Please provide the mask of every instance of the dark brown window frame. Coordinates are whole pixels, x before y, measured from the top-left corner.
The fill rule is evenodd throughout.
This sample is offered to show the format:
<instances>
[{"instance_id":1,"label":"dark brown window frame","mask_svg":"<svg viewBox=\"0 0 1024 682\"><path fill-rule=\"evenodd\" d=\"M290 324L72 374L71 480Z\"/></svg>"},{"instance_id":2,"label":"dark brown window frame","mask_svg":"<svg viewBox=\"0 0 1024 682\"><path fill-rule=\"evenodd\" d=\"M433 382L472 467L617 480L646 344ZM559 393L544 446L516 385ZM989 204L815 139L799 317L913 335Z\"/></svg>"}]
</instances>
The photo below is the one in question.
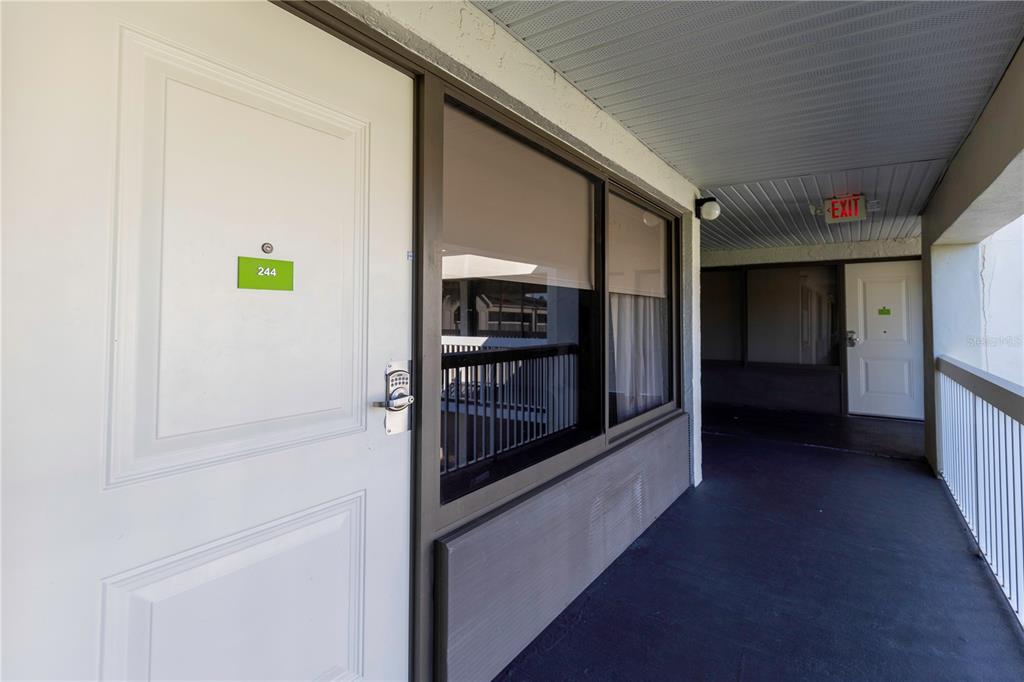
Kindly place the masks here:
<instances>
[{"instance_id":1,"label":"dark brown window frame","mask_svg":"<svg viewBox=\"0 0 1024 682\"><path fill-rule=\"evenodd\" d=\"M456 106L591 179L595 190L594 233L595 273L601 284L602 304L599 313L601 335L591 375L598 379L594 392L603 397L599 433L529 467L446 504L440 504L428 511L441 523L439 535L443 535L571 470L607 453L612 446L655 428L668 418L683 415L682 387L679 312L680 293L674 292L673 319L673 401L611 429L607 424L607 276L604 265L607 204L610 192L635 202L669 221L672 234L678 235L683 218L681 214L604 170L580 159L560 142L534 129L532 125L454 84L441 83L432 106L440 108L432 132L423 131L438 146L437 163L432 173L439 186L443 175L443 115L446 104ZM422 281L425 294L427 285L437 289L436 302L425 295L422 301L425 336L428 320L440 319L440 261L431 257L441 240L439 223L434 234L422 244L431 265L424 270L424 278L434 277L434 282ZM425 365L420 377L422 382L420 411L424 416L420 442L422 452L437 452L433 437L423 437L428 423L439 410L432 405L431 397L440 393L440 384L432 385L433 377ZM679 240L674 236L672 260L673 288L678 290L682 275L679 268L682 262ZM427 488L439 488L439 476L431 481L429 474L421 477L421 496L433 500L436 492ZM440 325L438 321L438 353L440 357ZM423 351L431 345L425 337Z\"/></svg>"},{"instance_id":2,"label":"dark brown window frame","mask_svg":"<svg viewBox=\"0 0 1024 682\"><path fill-rule=\"evenodd\" d=\"M423 197L424 205L433 207L433 223L424 219L417 251L423 254L423 267L419 274L421 327L420 352L422 371L418 372L418 401L419 525L420 550L429 555L430 542L470 524L483 522L489 516L637 439L671 420L685 415L681 388L684 384L681 350L677 341L673 345L673 384L674 401L609 430L607 422L607 360L606 335L602 333L595 359L599 386L594 389L604 400L601 416L603 431L509 476L445 504L440 504L440 474L437 465L440 380L441 262L435 255L441 242L443 167L443 129L445 105L454 105L498 127L505 132L595 181L595 194L602 199L595 206L594 247L596 267L602 283L601 327L607 332L607 285L604 265L606 221L608 196L611 191L637 202L669 220L673 234L679 234L687 214L653 198L648 193L579 155L575 150L498 105L464 89L460 84L427 78L424 83L420 114L420 145L431 165L422 169L420 180L436 194ZM680 289L683 257L680 238L673 249L673 288ZM681 338L682 292L675 294L673 334ZM434 653L434 671L444 671L444 662L439 645ZM445 632L443 623L434 623L435 632Z\"/></svg>"}]
</instances>

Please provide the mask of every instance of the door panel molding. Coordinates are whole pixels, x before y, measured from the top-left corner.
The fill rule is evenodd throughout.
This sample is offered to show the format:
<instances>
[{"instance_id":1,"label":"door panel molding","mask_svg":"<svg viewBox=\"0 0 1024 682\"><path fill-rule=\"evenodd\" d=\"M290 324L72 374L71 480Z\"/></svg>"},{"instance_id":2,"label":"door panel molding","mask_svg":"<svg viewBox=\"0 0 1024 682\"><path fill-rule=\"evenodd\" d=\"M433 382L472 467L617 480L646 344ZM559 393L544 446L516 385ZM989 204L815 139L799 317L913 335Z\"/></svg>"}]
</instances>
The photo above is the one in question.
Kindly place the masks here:
<instances>
[{"instance_id":1,"label":"door panel molding","mask_svg":"<svg viewBox=\"0 0 1024 682\"><path fill-rule=\"evenodd\" d=\"M110 344L112 359L105 487L133 483L364 431L367 426L367 320L369 215L369 123L138 29L121 27L120 74L119 165L116 189L115 280L112 286L114 321ZM167 193L174 165L168 158L168 135L173 133L175 111L185 111L188 106L248 115L256 126L301 138L312 148L313 137L337 153L338 185L354 209L336 224L334 255L305 253L325 260L320 270L338 272L336 280L314 279L309 267L297 274L296 292L253 292L241 297L230 278L234 264L224 257L217 261L219 290L209 292L238 316L218 329L199 323L199 332L236 342L241 334L288 321L290 312L282 309L277 319L254 320L259 293L290 297L324 309L317 329L279 330L276 348L289 341L323 353L332 338L343 351L336 357L319 357L332 371L304 377L291 389L285 373L301 367L249 366L221 367L224 374L208 379L185 375L192 353L216 353L216 348L182 332L185 319L194 325L205 298L193 276L212 277L190 261L205 257L191 254L179 233L203 218L174 217ZM289 224L252 229L252 235L233 235L232 254L256 256L267 231L285 238ZM266 397L245 383L269 374L277 377ZM259 164L239 169L230 191L240 194L244 174ZM226 395L209 394L212 387L239 401L232 414ZM176 274L186 257L193 277ZM239 167L252 151L238 150ZM311 174L302 185L311 187L319 180ZM179 334L170 320L177 314ZM192 287L191 298L180 290ZM280 257L296 256L285 249ZM278 140L266 139L268 149Z\"/></svg>"},{"instance_id":2,"label":"door panel molding","mask_svg":"<svg viewBox=\"0 0 1024 682\"><path fill-rule=\"evenodd\" d=\"M365 542L365 491L358 492L158 560L107 578L102 583L102 627L99 678L104 680L164 677L153 665L176 665L169 653L180 653L183 657L231 655L232 651L160 651L160 644L196 642L197 634L182 638L181 629L216 627L234 615L241 632L210 642L213 647L220 642L274 636L274 632L260 631L268 619L243 620L251 604L272 612L275 603L259 587L274 581L276 575L288 575L278 564L293 555L292 564L316 557L318 565L303 578L309 582L278 591L290 600L306 598L309 602L304 610L310 619L334 626L339 637L332 638L330 631L314 642L306 642L303 653L327 658L329 663L310 677L320 680L355 679L363 675L363 609ZM220 598L246 597L236 613L218 613L218 595L204 589L217 581ZM250 660L219 660L244 679L246 667L260 664ZM175 621L175 601L186 601L188 619ZM332 594L345 603L323 599L324 594ZM274 648L271 642L265 643L269 655ZM273 622L285 629L291 624ZM335 585L323 585L333 577ZM224 590L234 580L234 589Z\"/></svg>"}]
</instances>

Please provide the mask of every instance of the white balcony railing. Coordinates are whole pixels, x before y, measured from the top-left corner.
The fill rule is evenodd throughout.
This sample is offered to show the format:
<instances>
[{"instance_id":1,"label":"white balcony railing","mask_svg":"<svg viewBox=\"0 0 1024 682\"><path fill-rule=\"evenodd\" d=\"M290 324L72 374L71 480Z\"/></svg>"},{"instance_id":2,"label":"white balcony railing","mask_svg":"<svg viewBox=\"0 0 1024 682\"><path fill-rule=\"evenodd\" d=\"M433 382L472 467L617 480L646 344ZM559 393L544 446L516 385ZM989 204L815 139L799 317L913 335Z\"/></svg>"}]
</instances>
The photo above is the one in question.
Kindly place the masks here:
<instances>
[{"instance_id":1,"label":"white balcony railing","mask_svg":"<svg viewBox=\"0 0 1024 682\"><path fill-rule=\"evenodd\" d=\"M1024 419L1024 387L1005 380L944 355L937 362L939 471L1017 617L1024 626L1024 594Z\"/></svg>"}]
</instances>

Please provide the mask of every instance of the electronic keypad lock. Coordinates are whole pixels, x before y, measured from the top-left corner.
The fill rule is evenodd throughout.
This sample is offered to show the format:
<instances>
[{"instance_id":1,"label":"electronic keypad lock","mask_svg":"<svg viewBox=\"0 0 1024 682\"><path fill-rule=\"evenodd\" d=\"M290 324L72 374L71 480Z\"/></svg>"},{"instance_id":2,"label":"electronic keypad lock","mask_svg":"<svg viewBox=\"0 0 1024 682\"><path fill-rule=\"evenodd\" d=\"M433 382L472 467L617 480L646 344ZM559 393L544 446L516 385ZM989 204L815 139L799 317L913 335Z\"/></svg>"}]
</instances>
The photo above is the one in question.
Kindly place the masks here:
<instances>
[{"instance_id":1,"label":"electronic keypad lock","mask_svg":"<svg viewBox=\"0 0 1024 682\"><path fill-rule=\"evenodd\" d=\"M410 430L411 426L411 412L409 408L415 401L415 397L410 393L411 387L411 376L408 361L390 361L385 368L385 400L381 402L373 402L374 407L385 407L385 430L387 434L392 435Z\"/></svg>"}]
</instances>

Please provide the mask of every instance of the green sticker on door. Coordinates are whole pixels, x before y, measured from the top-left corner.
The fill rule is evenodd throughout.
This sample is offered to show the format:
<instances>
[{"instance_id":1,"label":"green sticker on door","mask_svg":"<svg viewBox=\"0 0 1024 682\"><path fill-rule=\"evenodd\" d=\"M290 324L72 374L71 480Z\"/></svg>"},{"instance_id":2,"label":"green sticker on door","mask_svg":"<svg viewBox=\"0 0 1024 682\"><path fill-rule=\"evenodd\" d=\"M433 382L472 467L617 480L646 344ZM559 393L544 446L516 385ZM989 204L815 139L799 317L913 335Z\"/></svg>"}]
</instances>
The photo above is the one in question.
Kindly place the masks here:
<instances>
[{"instance_id":1,"label":"green sticker on door","mask_svg":"<svg viewBox=\"0 0 1024 682\"><path fill-rule=\"evenodd\" d=\"M238 289L251 289L293 291L294 282L294 263L290 261L262 258L238 257L237 283Z\"/></svg>"},{"instance_id":2,"label":"green sticker on door","mask_svg":"<svg viewBox=\"0 0 1024 682\"><path fill-rule=\"evenodd\" d=\"M878 315L883 316L891 316L892 313L890 308L888 307L882 307L878 309Z\"/></svg>"}]
</instances>

